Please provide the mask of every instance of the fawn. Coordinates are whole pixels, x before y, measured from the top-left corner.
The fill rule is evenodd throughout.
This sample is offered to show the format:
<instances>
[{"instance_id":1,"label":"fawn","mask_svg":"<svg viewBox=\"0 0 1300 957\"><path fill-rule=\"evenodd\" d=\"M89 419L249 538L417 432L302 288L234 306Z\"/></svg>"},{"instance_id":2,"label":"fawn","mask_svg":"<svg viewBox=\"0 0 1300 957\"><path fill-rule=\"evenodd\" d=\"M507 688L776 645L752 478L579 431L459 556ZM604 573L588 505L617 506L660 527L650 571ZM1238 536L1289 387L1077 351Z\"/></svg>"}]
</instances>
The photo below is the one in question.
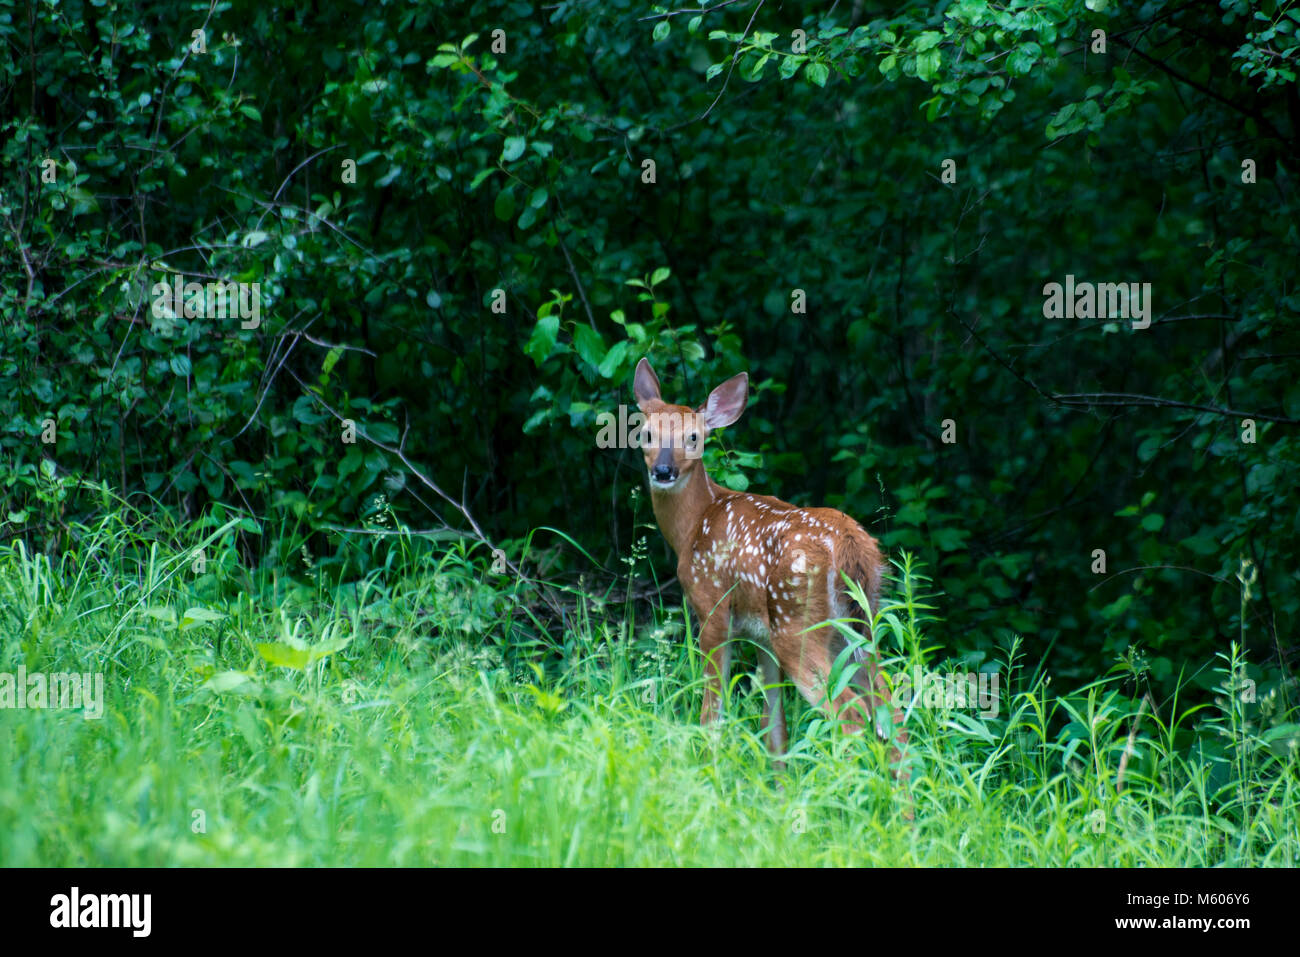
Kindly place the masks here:
<instances>
[{"instance_id":1,"label":"fawn","mask_svg":"<svg viewBox=\"0 0 1300 957\"><path fill-rule=\"evenodd\" d=\"M728 677L730 658L729 638L738 634L756 641L765 696L762 726L774 757L785 752L787 737L781 694L781 674L788 675L804 698L861 730L888 701L888 689L873 657L860 646L853 654L860 667L833 702L827 702L827 681L834 663L849 643L827 619L849 617L850 601L841 572L860 584L875 611L885 564L876 540L849 516L831 508L800 508L775 498L726 489L709 479L700 457L708 433L738 421L746 406L749 376L742 372L717 387L699 409L665 403L650 363L643 357L634 372L634 396L647 421L639 437L647 469L654 513L660 529L678 558L677 577L699 621L699 640L705 663L706 684L701 719L705 725L720 720L720 692ZM907 740L900 711L893 711L896 741L890 755L897 764Z\"/></svg>"}]
</instances>

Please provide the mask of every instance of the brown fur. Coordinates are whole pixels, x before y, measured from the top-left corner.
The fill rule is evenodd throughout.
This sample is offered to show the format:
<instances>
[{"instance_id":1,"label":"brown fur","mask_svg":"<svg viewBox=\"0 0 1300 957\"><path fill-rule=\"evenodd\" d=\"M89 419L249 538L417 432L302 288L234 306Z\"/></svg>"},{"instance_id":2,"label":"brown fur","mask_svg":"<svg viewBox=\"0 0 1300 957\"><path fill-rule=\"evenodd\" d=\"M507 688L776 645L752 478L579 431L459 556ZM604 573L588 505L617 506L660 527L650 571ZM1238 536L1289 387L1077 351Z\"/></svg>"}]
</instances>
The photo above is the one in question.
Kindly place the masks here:
<instances>
[{"instance_id":1,"label":"brown fur","mask_svg":"<svg viewBox=\"0 0 1300 957\"><path fill-rule=\"evenodd\" d=\"M706 724L719 720L720 690L728 675L731 635L741 632L758 641L765 693L763 725L773 754L785 752L786 731L779 687L782 674L788 675L806 700L839 716L853 729L871 724L877 708L887 704L887 685L870 655L857 656L862 665L853 682L832 702L827 701L826 682L836 657L846 647L845 639L827 619L859 616L840 575L842 571L863 587L873 613L877 606L885 563L877 542L851 517L830 508L800 508L775 498L727 489L710 480L698 456L710 431L739 419L747 396L747 377L743 373L718 387L699 409L667 404L660 398L658 381L646 360L640 360L633 385L640 409L650 421L641 437L655 517L678 559L677 576L700 623L700 645L705 658L706 684L701 720ZM901 712L893 712L898 736L893 758L906 743Z\"/></svg>"}]
</instances>

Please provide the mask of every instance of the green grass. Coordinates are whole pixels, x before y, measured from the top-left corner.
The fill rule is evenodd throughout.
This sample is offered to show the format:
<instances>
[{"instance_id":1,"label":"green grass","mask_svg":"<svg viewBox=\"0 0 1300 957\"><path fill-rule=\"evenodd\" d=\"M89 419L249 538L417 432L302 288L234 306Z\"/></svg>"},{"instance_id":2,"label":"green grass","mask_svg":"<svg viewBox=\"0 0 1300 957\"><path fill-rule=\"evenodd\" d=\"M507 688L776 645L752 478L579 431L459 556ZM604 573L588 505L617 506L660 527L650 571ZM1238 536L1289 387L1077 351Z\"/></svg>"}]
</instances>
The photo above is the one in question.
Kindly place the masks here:
<instances>
[{"instance_id":1,"label":"green grass","mask_svg":"<svg viewBox=\"0 0 1300 957\"><path fill-rule=\"evenodd\" d=\"M376 572L341 589L238 568L233 527L214 518L184 535L119 507L96 527L72 529L60 556L29 555L19 543L0 548L0 671L103 671L108 705L101 721L63 710L0 710L0 865L776 865L1297 866L1300 855L1295 715L1274 694L1252 703L1226 693L1199 705L1138 700L1132 663L1082 689L1059 689L1011 644L1000 666L1004 691L998 717L918 706L909 717L916 821L906 823L881 742L841 733L787 692L792 739L786 774L774 773L757 733L760 707L754 683L737 667L723 728L710 732L695 726L701 693L699 664L682 610L628 598L627 578L602 600L565 589L564 622L546 618L488 570L488 559L455 543L429 547L394 538ZM896 603L879 616L878 634L912 663L943 633L915 592L925 581L906 567ZM1210 666L1227 682L1244 667L1230 652ZM191 550L203 541L208 564L196 574ZM1122 795L1116 789L1118 768L1132 736Z\"/></svg>"}]
</instances>

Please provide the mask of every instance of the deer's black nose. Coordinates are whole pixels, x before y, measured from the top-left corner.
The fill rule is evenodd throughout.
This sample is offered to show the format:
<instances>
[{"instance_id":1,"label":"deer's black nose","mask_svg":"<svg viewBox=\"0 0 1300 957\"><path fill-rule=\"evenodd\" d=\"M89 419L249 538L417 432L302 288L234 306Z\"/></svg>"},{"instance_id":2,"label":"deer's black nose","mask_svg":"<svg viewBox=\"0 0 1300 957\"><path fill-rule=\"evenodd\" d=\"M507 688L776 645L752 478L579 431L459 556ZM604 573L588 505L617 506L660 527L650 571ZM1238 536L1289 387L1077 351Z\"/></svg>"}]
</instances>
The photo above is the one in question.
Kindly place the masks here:
<instances>
[{"instance_id":1,"label":"deer's black nose","mask_svg":"<svg viewBox=\"0 0 1300 957\"><path fill-rule=\"evenodd\" d=\"M666 483L672 481L676 478L676 469L669 465L663 464L656 464L651 470L652 477L657 481Z\"/></svg>"}]
</instances>

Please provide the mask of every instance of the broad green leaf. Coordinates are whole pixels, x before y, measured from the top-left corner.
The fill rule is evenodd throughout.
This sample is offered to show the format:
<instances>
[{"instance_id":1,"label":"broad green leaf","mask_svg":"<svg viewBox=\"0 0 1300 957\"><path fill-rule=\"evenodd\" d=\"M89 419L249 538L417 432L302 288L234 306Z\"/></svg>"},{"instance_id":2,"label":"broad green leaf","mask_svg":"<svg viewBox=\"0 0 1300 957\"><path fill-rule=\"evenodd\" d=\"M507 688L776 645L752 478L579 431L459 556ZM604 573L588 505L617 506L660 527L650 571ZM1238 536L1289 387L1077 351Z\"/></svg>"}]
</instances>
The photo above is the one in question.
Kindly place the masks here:
<instances>
[{"instance_id":1,"label":"broad green leaf","mask_svg":"<svg viewBox=\"0 0 1300 957\"><path fill-rule=\"evenodd\" d=\"M248 675L242 672L231 670L216 673L199 687L218 693L228 691L250 683L251 679Z\"/></svg>"},{"instance_id":2,"label":"broad green leaf","mask_svg":"<svg viewBox=\"0 0 1300 957\"><path fill-rule=\"evenodd\" d=\"M598 332L586 325L580 323L575 325L573 337L575 350L581 358L594 368L598 369L606 354L606 348L602 338Z\"/></svg>"},{"instance_id":3,"label":"broad green leaf","mask_svg":"<svg viewBox=\"0 0 1300 957\"><path fill-rule=\"evenodd\" d=\"M200 607L193 607L185 610L180 623L180 629L184 630L193 626L224 620L227 616L223 613L211 611Z\"/></svg>"},{"instance_id":4,"label":"broad green leaf","mask_svg":"<svg viewBox=\"0 0 1300 957\"><path fill-rule=\"evenodd\" d=\"M932 49L918 55L916 59L916 73L918 78L927 82L934 78L939 68L941 60L940 50Z\"/></svg>"},{"instance_id":5,"label":"broad green leaf","mask_svg":"<svg viewBox=\"0 0 1300 957\"><path fill-rule=\"evenodd\" d=\"M920 53L930 50L938 46L942 41L942 34L936 31L925 31L918 36L914 45L915 52Z\"/></svg>"},{"instance_id":6,"label":"broad green leaf","mask_svg":"<svg viewBox=\"0 0 1300 957\"><path fill-rule=\"evenodd\" d=\"M499 192L494 203L494 214L498 220L504 221L508 221L512 219L515 211L515 202L512 190L508 187Z\"/></svg>"},{"instance_id":7,"label":"broad green leaf","mask_svg":"<svg viewBox=\"0 0 1300 957\"><path fill-rule=\"evenodd\" d=\"M143 613L147 616L156 620L162 621L175 627L177 624L177 615L175 610L169 606L157 606L144 609Z\"/></svg>"},{"instance_id":8,"label":"broad green leaf","mask_svg":"<svg viewBox=\"0 0 1300 957\"><path fill-rule=\"evenodd\" d=\"M526 147L526 139L522 136L510 136L505 139L501 157L504 162L512 162L518 159L523 153Z\"/></svg>"},{"instance_id":9,"label":"broad green leaf","mask_svg":"<svg viewBox=\"0 0 1300 957\"><path fill-rule=\"evenodd\" d=\"M551 315L539 319L523 352L539 366L551 355L555 348L559 327L559 316Z\"/></svg>"},{"instance_id":10,"label":"broad green leaf","mask_svg":"<svg viewBox=\"0 0 1300 957\"><path fill-rule=\"evenodd\" d=\"M829 68L823 63L813 61L807 63L804 69L804 74L807 80L819 87L824 87L827 81L829 74Z\"/></svg>"},{"instance_id":11,"label":"broad green leaf","mask_svg":"<svg viewBox=\"0 0 1300 957\"><path fill-rule=\"evenodd\" d=\"M630 345L625 339L614 344L609 350L599 365L598 370L601 376L605 378L612 378L616 375L626 356Z\"/></svg>"},{"instance_id":12,"label":"broad green leaf","mask_svg":"<svg viewBox=\"0 0 1300 957\"><path fill-rule=\"evenodd\" d=\"M311 655L309 649L298 649L282 643L273 643L261 642L255 646L260 655L273 666L300 669L304 668L311 662Z\"/></svg>"}]
</instances>

